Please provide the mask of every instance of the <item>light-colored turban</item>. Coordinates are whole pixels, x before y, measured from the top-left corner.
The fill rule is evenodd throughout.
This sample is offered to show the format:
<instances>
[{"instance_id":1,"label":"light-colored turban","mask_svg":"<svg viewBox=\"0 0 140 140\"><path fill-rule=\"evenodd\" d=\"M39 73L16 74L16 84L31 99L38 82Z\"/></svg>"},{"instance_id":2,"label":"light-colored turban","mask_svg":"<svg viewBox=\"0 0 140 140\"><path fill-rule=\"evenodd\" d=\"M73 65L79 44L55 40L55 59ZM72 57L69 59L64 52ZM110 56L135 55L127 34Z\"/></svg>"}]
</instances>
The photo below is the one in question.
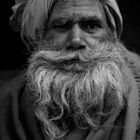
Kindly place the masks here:
<instances>
[{"instance_id":1,"label":"light-colored turban","mask_svg":"<svg viewBox=\"0 0 140 140\"><path fill-rule=\"evenodd\" d=\"M14 13L10 18L11 24L15 29L20 31L21 32L21 36L26 45L28 46L32 45L32 44L36 38L36 33L38 29L43 29L45 24L47 24L51 11L53 7L58 0L15 0L15 4L12 8L12 9ZM120 37L122 30L122 17L117 4L116 0L99 0L101 3L105 12L107 19L109 25L112 31L119 37Z\"/></svg>"}]
</instances>

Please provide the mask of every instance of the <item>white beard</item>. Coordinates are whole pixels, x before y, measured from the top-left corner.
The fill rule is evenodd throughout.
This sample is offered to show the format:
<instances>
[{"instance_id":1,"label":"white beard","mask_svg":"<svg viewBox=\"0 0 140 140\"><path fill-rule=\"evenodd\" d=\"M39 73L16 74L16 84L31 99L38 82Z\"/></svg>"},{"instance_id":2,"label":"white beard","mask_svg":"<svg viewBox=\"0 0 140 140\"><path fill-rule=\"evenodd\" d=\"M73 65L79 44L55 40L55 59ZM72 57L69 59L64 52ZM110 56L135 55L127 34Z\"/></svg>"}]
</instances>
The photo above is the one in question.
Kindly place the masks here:
<instances>
[{"instance_id":1,"label":"white beard","mask_svg":"<svg viewBox=\"0 0 140 140\"><path fill-rule=\"evenodd\" d=\"M95 44L94 49L88 49L84 51L75 52L55 51L51 51L41 50L33 55L30 61L30 65L28 69L28 80L30 89L33 93L34 101L35 113L37 117L42 123L44 127L47 134L52 138L56 138L64 136L72 127L66 122L71 120L77 127L84 128L92 127L97 128L100 124L100 120L101 116L111 115L116 109L123 107L124 104L123 99L126 93L126 86L124 77L121 71L125 65L123 54L123 45L117 41L113 43L108 41L101 43ZM103 112L104 101L109 107L108 112Z\"/></svg>"}]
</instances>

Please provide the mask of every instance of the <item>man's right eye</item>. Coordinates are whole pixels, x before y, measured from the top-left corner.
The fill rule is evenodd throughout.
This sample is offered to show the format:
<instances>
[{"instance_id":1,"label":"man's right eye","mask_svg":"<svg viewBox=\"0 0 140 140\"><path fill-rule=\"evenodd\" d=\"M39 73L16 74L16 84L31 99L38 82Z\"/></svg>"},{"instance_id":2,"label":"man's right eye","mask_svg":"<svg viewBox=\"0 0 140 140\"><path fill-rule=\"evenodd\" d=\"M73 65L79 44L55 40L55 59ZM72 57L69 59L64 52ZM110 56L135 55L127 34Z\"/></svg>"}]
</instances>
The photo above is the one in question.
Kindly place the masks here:
<instances>
[{"instance_id":1,"label":"man's right eye","mask_svg":"<svg viewBox=\"0 0 140 140\"><path fill-rule=\"evenodd\" d=\"M69 20L68 22L57 22L53 24L52 28L59 31L65 31L69 30L72 26L72 24Z\"/></svg>"}]
</instances>

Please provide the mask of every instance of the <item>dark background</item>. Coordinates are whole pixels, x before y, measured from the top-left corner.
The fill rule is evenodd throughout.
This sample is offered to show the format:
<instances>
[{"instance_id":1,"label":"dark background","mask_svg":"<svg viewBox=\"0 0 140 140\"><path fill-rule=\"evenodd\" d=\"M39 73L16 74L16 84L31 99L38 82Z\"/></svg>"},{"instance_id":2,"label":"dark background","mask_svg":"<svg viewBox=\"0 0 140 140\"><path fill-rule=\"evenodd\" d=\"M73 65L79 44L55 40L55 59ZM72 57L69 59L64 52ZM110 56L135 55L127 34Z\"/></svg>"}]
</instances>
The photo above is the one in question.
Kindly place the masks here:
<instances>
[{"instance_id":1,"label":"dark background","mask_svg":"<svg viewBox=\"0 0 140 140\"><path fill-rule=\"evenodd\" d=\"M27 63L27 59L28 55L26 48L22 42L20 36L20 34L18 33L13 32L9 25L9 18L12 14L12 10L11 9L12 5L14 5L14 0L3 0L1 3L1 28L1 32L0 59L0 70L7 70L18 69L22 69L26 68ZM119 0L118 3L123 17L124 23L124 28L123 33L121 39L125 44L130 49L140 54L140 47L139 49L140 43L140 35L139 37L140 29L140 13L139 0Z\"/></svg>"}]
</instances>

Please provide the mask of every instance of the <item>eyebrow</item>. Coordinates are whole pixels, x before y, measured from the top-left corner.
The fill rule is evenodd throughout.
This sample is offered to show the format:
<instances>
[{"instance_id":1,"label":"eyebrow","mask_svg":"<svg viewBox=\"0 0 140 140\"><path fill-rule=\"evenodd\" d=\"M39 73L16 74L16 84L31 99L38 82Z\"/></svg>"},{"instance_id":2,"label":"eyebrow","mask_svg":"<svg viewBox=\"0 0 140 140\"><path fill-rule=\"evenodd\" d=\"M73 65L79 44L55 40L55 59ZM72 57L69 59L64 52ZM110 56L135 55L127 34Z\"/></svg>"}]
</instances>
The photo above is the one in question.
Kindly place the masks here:
<instances>
[{"instance_id":1,"label":"eyebrow","mask_svg":"<svg viewBox=\"0 0 140 140\"><path fill-rule=\"evenodd\" d=\"M58 17L52 19L49 21L50 25L54 24L59 21L65 22L64 23L68 21L72 21L73 23L81 21L94 21L94 22L99 24L102 25L102 21L101 18L100 18L96 16L87 16L81 15L80 17L79 15L78 21L73 21L73 18L69 17L60 17L56 18Z\"/></svg>"},{"instance_id":2,"label":"eyebrow","mask_svg":"<svg viewBox=\"0 0 140 140\"><path fill-rule=\"evenodd\" d=\"M87 17L83 17L78 21L93 21L93 22L98 24L101 25L102 25L102 20L96 16L92 17L94 16L91 16Z\"/></svg>"}]
</instances>

